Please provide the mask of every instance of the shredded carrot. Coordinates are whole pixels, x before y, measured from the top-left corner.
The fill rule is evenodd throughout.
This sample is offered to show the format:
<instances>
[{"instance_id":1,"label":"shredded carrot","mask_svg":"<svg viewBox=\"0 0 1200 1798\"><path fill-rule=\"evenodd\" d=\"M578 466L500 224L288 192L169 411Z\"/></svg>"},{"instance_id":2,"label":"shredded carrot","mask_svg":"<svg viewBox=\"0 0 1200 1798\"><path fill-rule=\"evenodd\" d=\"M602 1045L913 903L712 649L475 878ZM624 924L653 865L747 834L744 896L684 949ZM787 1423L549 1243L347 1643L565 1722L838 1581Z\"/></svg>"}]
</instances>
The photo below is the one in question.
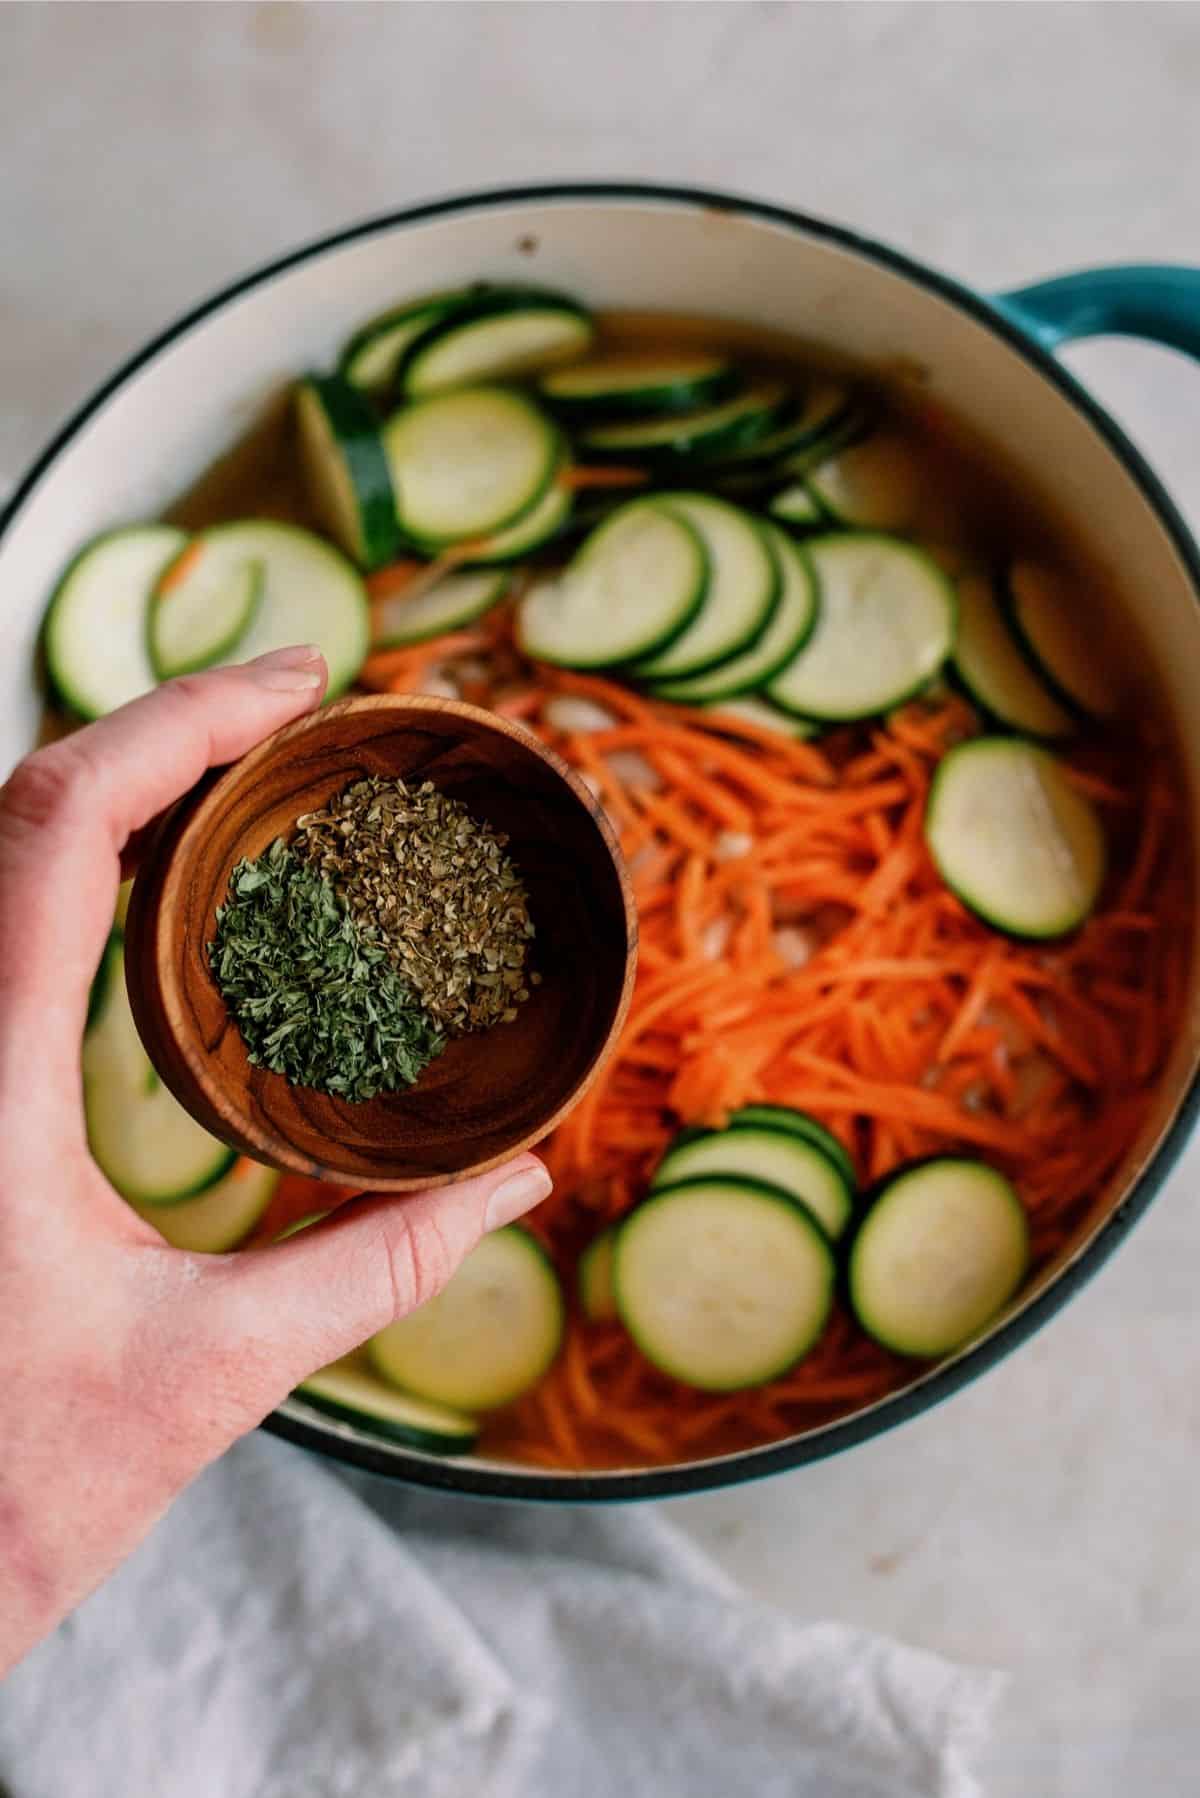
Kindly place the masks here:
<instances>
[{"instance_id":1,"label":"shredded carrot","mask_svg":"<svg viewBox=\"0 0 1200 1798\"><path fill-rule=\"evenodd\" d=\"M418 559L403 559L387 565L368 575L365 582L369 599L376 601L387 599L406 593L428 568L429 564Z\"/></svg>"},{"instance_id":2,"label":"shredded carrot","mask_svg":"<svg viewBox=\"0 0 1200 1798\"><path fill-rule=\"evenodd\" d=\"M983 1154L1012 1179L1029 1214L1035 1273L1060 1258L1105 1204L1108 1185L1128 1165L1153 1117L1155 1093L1186 997L1191 898L1172 767L1154 753L1072 756L1071 779L1105 810L1112 864L1106 899L1089 923L1064 944L1025 944L1000 937L945 890L925 850L922 819L938 758L979 726L967 702L954 693L905 705L882 726L849 728L809 745L740 720L652 701L607 678L528 664L515 649L503 609L480 628L368 661L365 684L399 692L483 657L495 670L485 702L523 720L587 779L618 831L632 873L642 947L633 1000L617 1051L583 1100L543 1147L556 1189L529 1221L573 1292L577 1257L589 1238L637 1204L673 1134L684 1124L722 1125L741 1104L764 1101L808 1110L846 1145L865 1181L913 1157L948 1151ZM669 1380L643 1359L620 1327L570 1316L564 1353L535 1389L486 1425L487 1451L557 1468L636 1466L710 1456L762 1443L868 1405L913 1377L914 1368L870 1342L840 1306L819 1344L792 1372L760 1389L717 1398ZM618 722L602 730L565 735L546 718L547 702L564 693L592 700ZM630 776L631 750L655 781ZM318 1208L299 1190L295 1214Z\"/></svg>"},{"instance_id":3,"label":"shredded carrot","mask_svg":"<svg viewBox=\"0 0 1200 1798\"><path fill-rule=\"evenodd\" d=\"M203 536L197 536L175 559L158 582L158 590L160 594L170 592L184 581L193 569L197 561L204 553L205 544Z\"/></svg>"},{"instance_id":4,"label":"shredded carrot","mask_svg":"<svg viewBox=\"0 0 1200 1798\"><path fill-rule=\"evenodd\" d=\"M562 469L556 477L556 485L569 491L599 490L644 485L650 480L647 471L642 468L613 465L609 466L569 466Z\"/></svg>"}]
</instances>

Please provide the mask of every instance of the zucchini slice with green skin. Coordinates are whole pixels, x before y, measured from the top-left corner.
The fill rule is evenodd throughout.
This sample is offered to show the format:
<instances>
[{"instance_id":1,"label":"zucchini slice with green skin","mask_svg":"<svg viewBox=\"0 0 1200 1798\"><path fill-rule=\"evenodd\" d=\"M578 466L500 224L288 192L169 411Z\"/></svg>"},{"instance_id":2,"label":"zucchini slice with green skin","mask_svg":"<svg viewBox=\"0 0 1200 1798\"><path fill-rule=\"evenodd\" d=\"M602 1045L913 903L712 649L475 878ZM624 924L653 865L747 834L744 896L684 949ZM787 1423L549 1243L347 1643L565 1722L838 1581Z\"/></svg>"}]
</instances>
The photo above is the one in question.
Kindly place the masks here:
<instances>
[{"instance_id":1,"label":"zucchini slice with green skin","mask_svg":"<svg viewBox=\"0 0 1200 1798\"><path fill-rule=\"evenodd\" d=\"M638 679L658 684L702 673L755 645L772 620L783 581L765 529L745 511L715 496L696 493L665 493L656 501L684 521L704 543L710 577L702 606L693 621L666 647L638 661L633 671Z\"/></svg>"},{"instance_id":2,"label":"zucchini slice with green skin","mask_svg":"<svg viewBox=\"0 0 1200 1798\"><path fill-rule=\"evenodd\" d=\"M898 434L881 431L842 449L810 471L805 482L810 495L831 522L848 529L896 532L906 529L915 519L920 497L921 471L910 443Z\"/></svg>"},{"instance_id":3,"label":"zucchini slice with green skin","mask_svg":"<svg viewBox=\"0 0 1200 1798\"><path fill-rule=\"evenodd\" d=\"M813 495L805 481L797 481L774 496L770 502L769 510L772 516L793 527L822 527L828 522L826 514Z\"/></svg>"},{"instance_id":4,"label":"zucchini slice with green skin","mask_svg":"<svg viewBox=\"0 0 1200 1798\"><path fill-rule=\"evenodd\" d=\"M653 684L654 696L689 705L705 705L759 689L800 651L815 626L818 602L815 576L803 552L772 525L764 525L781 583L776 607L754 644L704 673L687 678Z\"/></svg>"},{"instance_id":5,"label":"zucchini slice with green skin","mask_svg":"<svg viewBox=\"0 0 1200 1798\"><path fill-rule=\"evenodd\" d=\"M49 602L43 637L48 675L61 701L81 718L96 719L153 688L156 682L147 639L147 621L152 593L161 573L186 545L186 533L169 525L151 524L113 530L91 540L70 563Z\"/></svg>"},{"instance_id":6,"label":"zucchini slice with green skin","mask_svg":"<svg viewBox=\"0 0 1200 1798\"><path fill-rule=\"evenodd\" d=\"M819 606L816 628L805 647L766 687L767 698L784 709L824 722L852 721L877 715L915 695L937 674L953 647L956 622L956 596L951 582L928 556L913 546L881 534L821 535L805 544L818 578Z\"/></svg>"},{"instance_id":7,"label":"zucchini slice with green skin","mask_svg":"<svg viewBox=\"0 0 1200 1798\"><path fill-rule=\"evenodd\" d=\"M591 1321L607 1321L616 1317L617 1311L612 1272L616 1227L610 1226L592 1239L580 1256L577 1267L577 1283L580 1306L586 1318Z\"/></svg>"},{"instance_id":8,"label":"zucchini slice with green skin","mask_svg":"<svg viewBox=\"0 0 1200 1798\"><path fill-rule=\"evenodd\" d=\"M467 1454L475 1447L480 1433L477 1421L462 1412L397 1391L365 1369L345 1361L326 1367L302 1382L293 1395L325 1414L342 1421L372 1431L420 1451L445 1455Z\"/></svg>"},{"instance_id":9,"label":"zucchini slice with green skin","mask_svg":"<svg viewBox=\"0 0 1200 1798\"><path fill-rule=\"evenodd\" d=\"M943 1157L898 1172L883 1185L857 1232L849 1255L848 1282L851 1305L862 1328L884 1346L899 1354L934 1360L960 1348L996 1317L1020 1286L1028 1267L1028 1225L1021 1202L1007 1178L988 1165L968 1158Z\"/></svg>"},{"instance_id":10,"label":"zucchini slice with green skin","mask_svg":"<svg viewBox=\"0 0 1200 1798\"><path fill-rule=\"evenodd\" d=\"M807 1208L831 1241L842 1235L851 1219L854 1192L838 1166L818 1147L796 1132L744 1125L738 1128L709 1132L669 1147L652 1180L652 1190L701 1178L718 1177L759 1181L782 1191Z\"/></svg>"},{"instance_id":11,"label":"zucchini slice with green skin","mask_svg":"<svg viewBox=\"0 0 1200 1798\"><path fill-rule=\"evenodd\" d=\"M1028 562L1017 562L1010 568L1007 579L1009 617L1021 644L1056 696L1072 709L1090 720L1108 721L1119 711L1119 701L1113 681L1095 653L1086 610L1074 599L1066 581L1051 568Z\"/></svg>"},{"instance_id":12,"label":"zucchini slice with green skin","mask_svg":"<svg viewBox=\"0 0 1200 1798\"><path fill-rule=\"evenodd\" d=\"M150 598L147 627L150 658L157 678L164 680L209 667L232 655L249 629L263 598L264 576L260 562L250 560L226 569L221 580L208 589L184 578L194 547L189 543L161 574Z\"/></svg>"},{"instance_id":13,"label":"zucchini slice with green skin","mask_svg":"<svg viewBox=\"0 0 1200 1798\"><path fill-rule=\"evenodd\" d=\"M473 296L474 288L458 288L434 293L394 307L368 321L348 341L341 354L339 372L344 380L358 390L373 394L383 394L392 386L401 358L410 345L435 323Z\"/></svg>"},{"instance_id":14,"label":"zucchini slice with green skin","mask_svg":"<svg viewBox=\"0 0 1200 1798\"><path fill-rule=\"evenodd\" d=\"M841 1174L851 1194L857 1190L858 1178L853 1158L835 1135L808 1114L790 1107L760 1102L740 1108L730 1119L728 1128L762 1128L796 1134L819 1149Z\"/></svg>"},{"instance_id":15,"label":"zucchini slice with green skin","mask_svg":"<svg viewBox=\"0 0 1200 1798\"><path fill-rule=\"evenodd\" d=\"M966 906L1006 934L1034 940L1066 935L1084 921L1097 902L1105 874L1106 852L1104 832L1094 805L1071 785L1064 767L1048 751L1032 743L1008 737L980 737L960 745L943 756L931 783L925 822L925 839L943 880Z\"/></svg>"},{"instance_id":16,"label":"zucchini slice with green skin","mask_svg":"<svg viewBox=\"0 0 1200 1798\"><path fill-rule=\"evenodd\" d=\"M405 349L397 373L397 392L412 400L450 389L535 374L560 362L575 360L590 348L596 330L588 313L577 302L563 294L532 289L484 287L431 322Z\"/></svg>"},{"instance_id":17,"label":"zucchini slice with green skin","mask_svg":"<svg viewBox=\"0 0 1200 1798\"><path fill-rule=\"evenodd\" d=\"M508 388L480 386L455 390L404 407L387 421L382 433L401 530L407 538L432 549L496 533L521 519L542 499L560 465L562 444L557 429L528 398Z\"/></svg>"},{"instance_id":18,"label":"zucchini slice with green skin","mask_svg":"<svg viewBox=\"0 0 1200 1798\"><path fill-rule=\"evenodd\" d=\"M792 473L821 459L866 428L867 412L858 397L841 384L822 382L807 391L790 417L769 432L722 459L722 463L731 471L765 463L778 463L785 472Z\"/></svg>"},{"instance_id":19,"label":"zucchini slice with green skin","mask_svg":"<svg viewBox=\"0 0 1200 1798\"><path fill-rule=\"evenodd\" d=\"M805 425L806 433L781 460L780 467L785 475L802 476L836 451L857 442L870 428L874 409L867 397L841 382L827 380L812 387L806 395L797 426Z\"/></svg>"},{"instance_id":20,"label":"zucchini slice with green skin","mask_svg":"<svg viewBox=\"0 0 1200 1798\"><path fill-rule=\"evenodd\" d=\"M361 568L370 571L396 558L401 539L388 461L381 442L374 413L362 394L340 378L313 376L298 384L295 401L301 457L306 484L316 515L337 543Z\"/></svg>"},{"instance_id":21,"label":"zucchini slice with green skin","mask_svg":"<svg viewBox=\"0 0 1200 1798\"><path fill-rule=\"evenodd\" d=\"M655 1190L619 1225L614 1254L614 1284L619 1315L643 1355L662 1371L701 1390L731 1391L763 1384L789 1370L813 1347L825 1328L833 1298L835 1267L831 1243L808 1211L783 1191L747 1180L713 1177Z\"/></svg>"},{"instance_id":22,"label":"zucchini slice with green skin","mask_svg":"<svg viewBox=\"0 0 1200 1798\"><path fill-rule=\"evenodd\" d=\"M542 398L568 422L631 417L654 417L710 407L730 395L742 381L734 363L718 352L695 349L618 351L603 353L545 374L538 383Z\"/></svg>"},{"instance_id":23,"label":"zucchini slice with green skin","mask_svg":"<svg viewBox=\"0 0 1200 1798\"><path fill-rule=\"evenodd\" d=\"M341 552L311 532L275 520L249 520L219 525L195 535L171 580L171 601L201 610L208 597L223 591L236 572L253 563L262 567L262 596L248 627L233 649L244 660L291 645L311 642L321 649L329 670L328 697L335 696L356 678L370 644L367 594L360 574Z\"/></svg>"},{"instance_id":24,"label":"zucchini slice with green skin","mask_svg":"<svg viewBox=\"0 0 1200 1798\"><path fill-rule=\"evenodd\" d=\"M82 1046L83 1091L89 1150L102 1172L121 1195L139 1206L172 1204L210 1188L229 1172L236 1154L198 1125L158 1079L136 1029L124 982L122 934L113 930L99 970L91 1006L92 1019Z\"/></svg>"},{"instance_id":25,"label":"zucchini slice with green skin","mask_svg":"<svg viewBox=\"0 0 1200 1798\"><path fill-rule=\"evenodd\" d=\"M169 1205L131 1202L132 1208L174 1247L193 1253L225 1254L239 1246L253 1230L267 1210L280 1177L277 1171L240 1157L220 1180L202 1193Z\"/></svg>"},{"instance_id":26,"label":"zucchini slice with green skin","mask_svg":"<svg viewBox=\"0 0 1200 1798\"><path fill-rule=\"evenodd\" d=\"M471 1411L486 1411L510 1403L541 1379L558 1354L564 1327L563 1298L555 1270L537 1241L526 1231L510 1226L483 1238L437 1296L410 1315L386 1327L369 1341L366 1349L372 1365L384 1379L421 1398Z\"/></svg>"},{"instance_id":27,"label":"zucchini slice with green skin","mask_svg":"<svg viewBox=\"0 0 1200 1798\"><path fill-rule=\"evenodd\" d=\"M806 741L819 734L819 727L807 720L785 713L756 695L748 694L732 698L706 701L703 708L713 729L728 729L729 734L738 734L737 725L749 726L752 731L772 731L797 741Z\"/></svg>"},{"instance_id":28,"label":"zucchini slice with green skin","mask_svg":"<svg viewBox=\"0 0 1200 1798\"><path fill-rule=\"evenodd\" d=\"M533 659L581 669L620 665L669 643L684 631L702 607L709 580L708 556L701 538L685 518L653 501L639 500L624 506L589 536L562 575L535 585L522 600L518 614L518 637L522 648Z\"/></svg>"},{"instance_id":29,"label":"zucchini slice with green skin","mask_svg":"<svg viewBox=\"0 0 1200 1798\"><path fill-rule=\"evenodd\" d=\"M986 576L968 575L958 581L958 627L952 661L956 674L972 700L1000 724L1031 735L1052 739L1075 734L1076 717L1061 706L1026 656Z\"/></svg>"},{"instance_id":30,"label":"zucchini slice with green skin","mask_svg":"<svg viewBox=\"0 0 1200 1798\"><path fill-rule=\"evenodd\" d=\"M692 457L714 459L765 436L786 415L791 403L790 391L783 382L765 380L753 383L720 405L674 416L637 419L585 428L578 436L580 460L609 460L667 464Z\"/></svg>"},{"instance_id":31,"label":"zucchini slice with green skin","mask_svg":"<svg viewBox=\"0 0 1200 1798\"><path fill-rule=\"evenodd\" d=\"M271 1239L275 1242L281 1242L309 1227L321 1222L331 1214L328 1210L322 1210L309 1213L295 1219L281 1230Z\"/></svg>"},{"instance_id":32,"label":"zucchini slice with green skin","mask_svg":"<svg viewBox=\"0 0 1200 1798\"><path fill-rule=\"evenodd\" d=\"M482 541L465 566L487 566L515 561L531 553L565 532L572 511L574 496L569 487L558 480L559 468L543 496L516 523Z\"/></svg>"},{"instance_id":33,"label":"zucchini slice with green skin","mask_svg":"<svg viewBox=\"0 0 1200 1798\"><path fill-rule=\"evenodd\" d=\"M406 599L402 593L376 605L374 648L393 648L423 642L476 621L493 608L506 594L512 578L506 570L481 569L468 572L458 571L447 574L414 599Z\"/></svg>"}]
</instances>

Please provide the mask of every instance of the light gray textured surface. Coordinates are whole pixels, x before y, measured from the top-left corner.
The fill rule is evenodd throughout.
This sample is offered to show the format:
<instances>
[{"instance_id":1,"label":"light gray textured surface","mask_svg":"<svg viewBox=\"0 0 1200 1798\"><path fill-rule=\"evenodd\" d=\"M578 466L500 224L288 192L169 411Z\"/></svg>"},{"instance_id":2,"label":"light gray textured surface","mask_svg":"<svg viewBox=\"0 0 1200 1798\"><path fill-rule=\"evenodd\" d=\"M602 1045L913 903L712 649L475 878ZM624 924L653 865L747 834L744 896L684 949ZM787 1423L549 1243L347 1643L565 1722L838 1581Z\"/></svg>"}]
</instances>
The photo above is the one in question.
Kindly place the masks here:
<instances>
[{"instance_id":1,"label":"light gray textured surface","mask_svg":"<svg viewBox=\"0 0 1200 1798\"><path fill-rule=\"evenodd\" d=\"M837 1623L803 1624L732 1593L722 1572L655 1511L547 1513L529 1506L494 1505L335 1477L286 1445L258 1436L241 1443L190 1487L147 1543L5 1681L0 1700L0 1777L18 1798L534 1798L888 1798L981 1798L973 1768L1001 1678ZM111 1685L95 1677L101 1662L116 1669Z\"/></svg>"},{"instance_id":2,"label":"light gray textured surface","mask_svg":"<svg viewBox=\"0 0 1200 1798\"><path fill-rule=\"evenodd\" d=\"M0 244L0 469L18 467L91 384L147 334L217 284L311 235L411 200L496 182L622 175L723 185L841 219L989 288L1096 261L1200 259L1199 9L1191 5L175 5L0 8ZM1140 1788L1170 1798L1194 1789L1200 1730L1194 1719L1200 1587L1193 1490L1200 1443L1200 1329L1196 1321L1200 1156L1194 1151L1119 1259L1036 1342L949 1406L843 1459L752 1489L682 1503L675 1514L749 1586L806 1616L854 1621L1017 1674L988 1765L990 1798L1095 1798ZM1133 431L1195 522L1200 521L1200 374L1159 349L1091 343L1068 358Z\"/></svg>"}]
</instances>

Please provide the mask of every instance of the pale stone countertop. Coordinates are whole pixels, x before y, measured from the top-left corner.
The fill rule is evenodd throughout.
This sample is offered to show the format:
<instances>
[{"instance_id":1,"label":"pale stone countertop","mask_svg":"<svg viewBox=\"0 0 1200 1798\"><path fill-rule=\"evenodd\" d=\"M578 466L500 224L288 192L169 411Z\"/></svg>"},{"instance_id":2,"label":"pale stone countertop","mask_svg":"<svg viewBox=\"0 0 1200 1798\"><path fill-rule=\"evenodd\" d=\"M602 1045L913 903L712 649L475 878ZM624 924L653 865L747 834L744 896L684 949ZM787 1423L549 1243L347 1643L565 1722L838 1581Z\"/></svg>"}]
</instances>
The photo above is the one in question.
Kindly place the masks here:
<instances>
[{"instance_id":1,"label":"pale stone countertop","mask_svg":"<svg viewBox=\"0 0 1200 1798\"><path fill-rule=\"evenodd\" d=\"M0 470L14 472L94 382L153 329L238 271L362 215L465 187L585 176L691 180L773 198L863 228L986 288L1097 261L1200 259L1199 9L1190 5L447 5L7 6L0 9L0 245ZM1199 1152L1194 1151L1116 1261L1033 1343L940 1410L844 1457L758 1486L677 1504L674 1514L752 1588L806 1617L838 1616L1015 1673L986 1769L988 1798L1088 1798L1139 1790L1164 1798L1198 1789L1200 1589L1195 1492L1200 1465ZM1193 519L1200 519L1200 374L1159 349L1094 343L1069 355L1146 448Z\"/></svg>"}]
</instances>

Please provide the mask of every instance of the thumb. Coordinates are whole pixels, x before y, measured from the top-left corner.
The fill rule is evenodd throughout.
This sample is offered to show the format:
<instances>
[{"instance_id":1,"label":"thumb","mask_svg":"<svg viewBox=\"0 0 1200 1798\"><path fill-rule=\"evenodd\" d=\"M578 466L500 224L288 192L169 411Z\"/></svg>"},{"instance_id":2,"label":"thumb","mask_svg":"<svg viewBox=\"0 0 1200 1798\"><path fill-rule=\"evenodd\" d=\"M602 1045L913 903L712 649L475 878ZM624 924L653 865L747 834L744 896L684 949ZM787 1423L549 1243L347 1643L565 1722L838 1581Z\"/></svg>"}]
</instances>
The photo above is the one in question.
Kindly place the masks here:
<instances>
[{"instance_id":1,"label":"thumb","mask_svg":"<svg viewBox=\"0 0 1200 1798\"><path fill-rule=\"evenodd\" d=\"M210 767L237 758L255 743L318 703L327 675L318 649L302 646L278 651L239 667L216 669L172 681L25 759L0 790L0 1049L36 1042L51 1053L61 1074L76 1068L89 991L111 924L120 875L120 852L131 835L179 797Z\"/></svg>"},{"instance_id":2,"label":"thumb","mask_svg":"<svg viewBox=\"0 0 1200 1798\"><path fill-rule=\"evenodd\" d=\"M270 1246L229 1257L216 1268L204 1294L206 1336L218 1330L223 1344L249 1379L243 1395L256 1423L310 1373L356 1348L371 1335L436 1296L484 1234L513 1222L550 1194L552 1178L537 1157L528 1154L472 1180L413 1195L367 1195L344 1204L323 1221Z\"/></svg>"}]
</instances>

